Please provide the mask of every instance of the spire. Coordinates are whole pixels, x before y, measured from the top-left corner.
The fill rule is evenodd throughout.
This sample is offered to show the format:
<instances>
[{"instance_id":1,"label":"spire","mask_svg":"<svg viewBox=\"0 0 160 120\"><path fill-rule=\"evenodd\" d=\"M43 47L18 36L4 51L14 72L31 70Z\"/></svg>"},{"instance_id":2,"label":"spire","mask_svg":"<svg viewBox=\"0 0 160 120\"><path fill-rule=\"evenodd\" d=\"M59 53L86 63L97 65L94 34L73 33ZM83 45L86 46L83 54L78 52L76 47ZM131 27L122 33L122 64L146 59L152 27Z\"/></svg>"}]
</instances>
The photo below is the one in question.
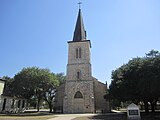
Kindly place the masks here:
<instances>
[{"instance_id":1,"label":"spire","mask_svg":"<svg viewBox=\"0 0 160 120\"><path fill-rule=\"evenodd\" d=\"M81 10L79 6L79 11L78 15L75 29L73 39L73 41L78 41L76 42L81 41L87 40L86 39L86 32L84 28L83 20Z\"/></svg>"}]
</instances>

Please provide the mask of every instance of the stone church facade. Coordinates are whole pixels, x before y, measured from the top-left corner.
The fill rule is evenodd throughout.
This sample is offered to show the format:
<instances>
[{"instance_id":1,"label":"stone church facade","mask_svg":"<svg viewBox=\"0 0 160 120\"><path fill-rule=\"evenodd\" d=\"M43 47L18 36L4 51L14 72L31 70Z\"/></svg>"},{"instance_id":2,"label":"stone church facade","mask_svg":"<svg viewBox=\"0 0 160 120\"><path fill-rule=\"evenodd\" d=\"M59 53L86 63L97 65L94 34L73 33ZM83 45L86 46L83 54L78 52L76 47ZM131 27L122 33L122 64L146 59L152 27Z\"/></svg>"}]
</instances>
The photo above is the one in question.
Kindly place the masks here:
<instances>
[{"instance_id":1,"label":"stone church facade","mask_svg":"<svg viewBox=\"0 0 160 120\"><path fill-rule=\"evenodd\" d=\"M90 55L91 41L86 39L86 30L85 32L82 16L81 9L79 9L79 11L76 25L74 33L73 40L68 42L68 57L67 72L66 79L65 83L61 85L58 89L55 99L55 110L60 110L64 113L87 113L104 112L108 112L110 111L109 106L109 102L106 101L103 96L105 95L107 89L106 85L98 81L96 78L92 77L92 72L90 59Z\"/></svg>"}]
</instances>

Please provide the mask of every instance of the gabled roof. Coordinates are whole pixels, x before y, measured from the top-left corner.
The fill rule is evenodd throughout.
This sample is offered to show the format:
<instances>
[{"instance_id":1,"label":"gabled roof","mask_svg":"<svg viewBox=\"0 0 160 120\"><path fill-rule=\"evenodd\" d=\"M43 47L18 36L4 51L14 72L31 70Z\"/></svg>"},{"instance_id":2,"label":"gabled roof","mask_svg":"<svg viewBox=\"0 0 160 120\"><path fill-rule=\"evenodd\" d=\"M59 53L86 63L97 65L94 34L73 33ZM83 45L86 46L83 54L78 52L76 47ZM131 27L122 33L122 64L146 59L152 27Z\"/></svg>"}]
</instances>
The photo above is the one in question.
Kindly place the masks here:
<instances>
[{"instance_id":1,"label":"gabled roof","mask_svg":"<svg viewBox=\"0 0 160 120\"><path fill-rule=\"evenodd\" d=\"M1 78L0 77L0 81L5 82L7 81L5 80Z\"/></svg>"},{"instance_id":2,"label":"gabled roof","mask_svg":"<svg viewBox=\"0 0 160 120\"><path fill-rule=\"evenodd\" d=\"M77 20L75 30L74 32L73 41L77 42L86 40L86 32L84 28L84 25L82 16L81 9L79 9Z\"/></svg>"}]
</instances>

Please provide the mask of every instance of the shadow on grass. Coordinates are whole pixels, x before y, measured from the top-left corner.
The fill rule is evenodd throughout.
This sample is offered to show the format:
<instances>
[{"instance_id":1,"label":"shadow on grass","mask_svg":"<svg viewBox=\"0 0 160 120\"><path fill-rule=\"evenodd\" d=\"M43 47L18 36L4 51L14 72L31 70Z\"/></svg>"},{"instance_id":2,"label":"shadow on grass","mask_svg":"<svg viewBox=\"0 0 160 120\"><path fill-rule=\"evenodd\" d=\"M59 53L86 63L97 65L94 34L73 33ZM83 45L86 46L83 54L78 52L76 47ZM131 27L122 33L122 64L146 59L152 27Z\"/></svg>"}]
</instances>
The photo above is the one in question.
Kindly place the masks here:
<instances>
[{"instance_id":1,"label":"shadow on grass","mask_svg":"<svg viewBox=\"0 0 160 120\"><path fill-rule=\"evenodd\" d=\"M23 117L27 116L25 117L34 116L44 116L48 115L46 116L50 115L54 115L54 113L50 113L47 111L39 111L41 112L33 111L27 111L23 113L12 113L0 114L0 116L14 116L19 117Z\"/></svg>"},{"instance_id":2,"label":"shadow on grass","mask_svg":"<svg viewBox=\"0 0 160 120\"><path fill-rule=\"evenodd\" d=\"M126 114L125 113L121 114L113 113L110 113L106 114L101 114L90 117L88 118L91 120L127 120Z\"/></svg>"},{"instance_id":3,"label":"shadow on grass","mask_svg":"<svg viewBox=\"0 0 160 120\"><path fill-rule=\"evenodd\" d=\"M141 113L141 120L160 120L160 112L156 112L154 113Z\"/></svg>"},{"instance_id":4,"label":"shadow on grass","mask_svg":"<svg viewBox=\"0 0 160 120\"><path fill-rule=\"evenodd\" d=\"M87 117L91 120L127 120L127 114L125 113L120 114L116 113L109 113L105 114L101 114L90 117ZM160 112L155 112L157 113L151 113L145 114L147 113L141 113L141 120L160 120Z\"/></svg>"}]
</instances>

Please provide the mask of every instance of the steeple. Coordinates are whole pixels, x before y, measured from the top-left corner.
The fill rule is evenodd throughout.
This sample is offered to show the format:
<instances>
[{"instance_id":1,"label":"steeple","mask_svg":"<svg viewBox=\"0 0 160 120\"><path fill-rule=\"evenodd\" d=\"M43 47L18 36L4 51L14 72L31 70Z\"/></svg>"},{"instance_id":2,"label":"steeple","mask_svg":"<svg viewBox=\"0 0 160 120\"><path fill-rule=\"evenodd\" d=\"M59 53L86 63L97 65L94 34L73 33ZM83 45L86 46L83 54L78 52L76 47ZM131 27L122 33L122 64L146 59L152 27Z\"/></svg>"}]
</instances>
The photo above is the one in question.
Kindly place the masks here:
<instances>
[{"instance_id":1,"label":"steeple","mask_svg":"<svg viewBox=\"0 0 160 120\"><path fill-rule=\"evenodd\" d=\"M73 39L73 41L77 42L86 40L86 32L84 28L83 20L82 15L80 7L79 10L77 20L75 29Z\"/></svg>"}]
</instances>

